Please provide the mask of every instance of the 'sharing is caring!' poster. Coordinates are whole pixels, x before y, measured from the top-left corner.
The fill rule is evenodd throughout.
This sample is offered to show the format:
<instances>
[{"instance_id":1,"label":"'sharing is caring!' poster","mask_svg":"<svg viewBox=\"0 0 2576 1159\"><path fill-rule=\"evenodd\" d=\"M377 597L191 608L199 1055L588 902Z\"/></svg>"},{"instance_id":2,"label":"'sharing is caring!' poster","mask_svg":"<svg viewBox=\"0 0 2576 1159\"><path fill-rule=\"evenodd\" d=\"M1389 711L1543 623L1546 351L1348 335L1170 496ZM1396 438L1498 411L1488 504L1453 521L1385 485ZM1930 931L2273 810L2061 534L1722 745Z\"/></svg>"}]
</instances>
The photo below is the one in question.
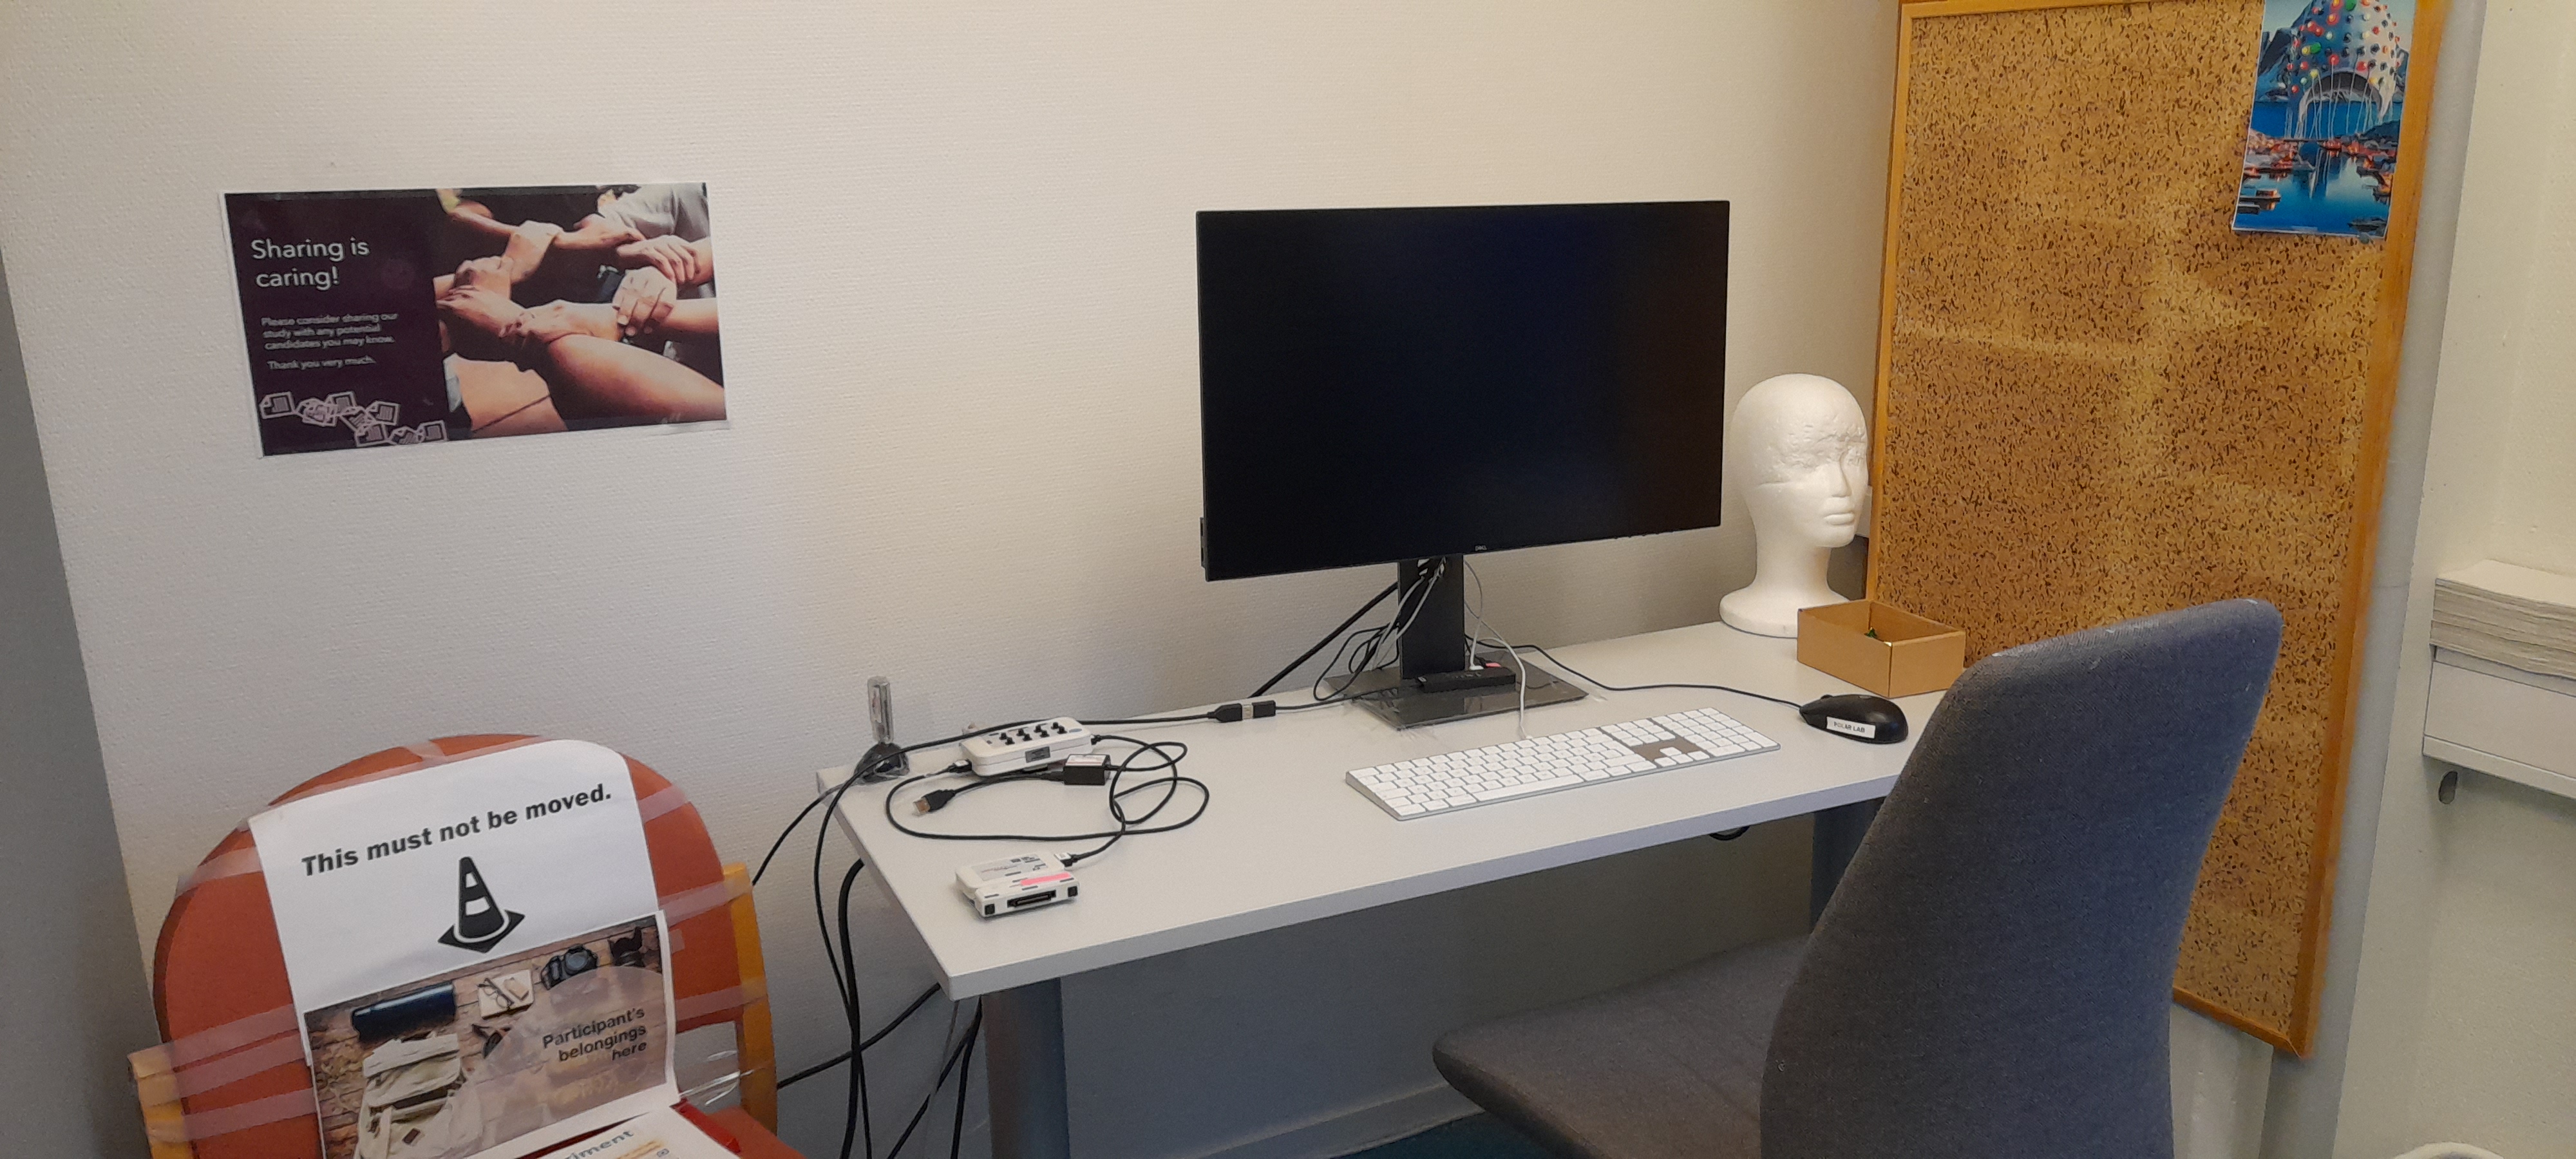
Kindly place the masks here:
<instances>
[{"instance_id":1,"label":"'sharing is caring!' poster","mask_svg":"<svg viewBox=\"0 0 2576 1159\"><path fill-rule=\"evenodd\" d=\"M2267 0L2255 93L2243 157L2243 172L2233 226L2239 231L2338 235L2377 240L2386 236L2405 108L2416 0Z\"/></svg>"},{"instance_id":2,"label":"'sharing is caring!' poster","mask_svg":"<svg viewBox=\"0 0 2576 1159\"><path fill-rule=\"evenodd\" d=\"M727 412L717 310L715 251L705 185L697 183L228 194L225 202L263 454L412 445L615 427L720 423Z\"/></svg>"}]
</instances>

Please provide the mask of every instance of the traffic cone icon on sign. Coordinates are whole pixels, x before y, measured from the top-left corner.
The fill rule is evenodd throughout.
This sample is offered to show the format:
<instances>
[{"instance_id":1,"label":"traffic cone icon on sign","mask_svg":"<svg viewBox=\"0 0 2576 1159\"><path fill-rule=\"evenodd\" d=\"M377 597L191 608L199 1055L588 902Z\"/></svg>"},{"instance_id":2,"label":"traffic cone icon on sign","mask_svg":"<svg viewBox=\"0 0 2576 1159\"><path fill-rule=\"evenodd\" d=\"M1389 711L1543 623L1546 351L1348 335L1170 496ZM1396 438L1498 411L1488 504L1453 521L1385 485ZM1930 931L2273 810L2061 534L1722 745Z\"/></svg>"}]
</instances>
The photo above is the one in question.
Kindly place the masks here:
<instances>
[{"instance_id":1,"label":"traffic cone icon on sign","mask_svg":"<svg viewBox=\"0 0 2576 1159\"><path fill-rule=\"evenodd\" d=\"M522 922L523 914L501 909L470 856L458 860L458 912L455 924L438 938L440 942L478 954L492 949Z\"/></svg>"}]
</instances>

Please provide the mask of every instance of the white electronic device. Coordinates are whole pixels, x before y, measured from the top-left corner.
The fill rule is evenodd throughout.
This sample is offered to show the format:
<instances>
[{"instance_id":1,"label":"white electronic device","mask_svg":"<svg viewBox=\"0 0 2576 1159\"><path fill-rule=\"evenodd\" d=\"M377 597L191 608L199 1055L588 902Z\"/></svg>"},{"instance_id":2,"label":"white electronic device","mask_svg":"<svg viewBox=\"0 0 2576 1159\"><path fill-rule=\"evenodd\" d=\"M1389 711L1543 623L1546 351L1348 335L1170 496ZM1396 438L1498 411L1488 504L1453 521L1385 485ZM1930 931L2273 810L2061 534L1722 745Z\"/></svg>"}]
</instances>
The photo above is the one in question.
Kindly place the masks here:
<instances>
[{"instance_id":1,"label":"white electronic device","mask_svg":"<svg viewBox=\"0 0 2576 1159\"><path fill-rule=\"evenodd\" d=\"M1015 771L1060 761L1071 755L1089 752L1093 746L1092 734L1078 721L1065 716L1053 719L999 729L965 740L961 747L975 774L982 775Z\"/></svg>"},{"instance_id":2,"label":"white electronic device","mask_svg":"<svg viewBox=\"0 0 2576 1159\"><path fill-rule=\"evenodd\" d=\"M1079 894L1075 876L1056 856L1040 853L969 865L957 871L957 885L979 915L987 918L1072 900Z\"/></svg>"},{"instance_id":3,"label":"white electronic device","mask_svg":"<svg viewBox=\"0 0 2576 1159\"><path fill-rule=\"evenodd\" d=\"M1780 744L1714 709L1699 709L1351 771L1345 779L1367 799L1402 820L1677 767L1776 750Z\"/></svg>"}]
</instances>

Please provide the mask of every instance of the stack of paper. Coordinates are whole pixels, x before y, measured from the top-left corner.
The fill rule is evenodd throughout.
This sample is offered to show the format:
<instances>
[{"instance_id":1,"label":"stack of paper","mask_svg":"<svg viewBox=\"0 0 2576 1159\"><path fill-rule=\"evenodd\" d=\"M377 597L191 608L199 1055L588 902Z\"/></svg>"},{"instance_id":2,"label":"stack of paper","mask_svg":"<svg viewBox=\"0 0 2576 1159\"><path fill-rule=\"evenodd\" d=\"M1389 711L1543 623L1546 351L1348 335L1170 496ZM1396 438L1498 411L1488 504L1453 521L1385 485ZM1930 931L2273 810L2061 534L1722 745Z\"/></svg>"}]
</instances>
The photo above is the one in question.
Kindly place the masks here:
<instances>
[{"instance_id":1,"label":"stack of paper","mask_svg":"<svg viewBox=\"0 0 2576 1159\"><path fill-rule=\"evenodd\" d=\"M2576 678L2576 577L2489 560L2437 577L2431 639L2438 646L2527 671Z\"/></svg>"}]
</instances>

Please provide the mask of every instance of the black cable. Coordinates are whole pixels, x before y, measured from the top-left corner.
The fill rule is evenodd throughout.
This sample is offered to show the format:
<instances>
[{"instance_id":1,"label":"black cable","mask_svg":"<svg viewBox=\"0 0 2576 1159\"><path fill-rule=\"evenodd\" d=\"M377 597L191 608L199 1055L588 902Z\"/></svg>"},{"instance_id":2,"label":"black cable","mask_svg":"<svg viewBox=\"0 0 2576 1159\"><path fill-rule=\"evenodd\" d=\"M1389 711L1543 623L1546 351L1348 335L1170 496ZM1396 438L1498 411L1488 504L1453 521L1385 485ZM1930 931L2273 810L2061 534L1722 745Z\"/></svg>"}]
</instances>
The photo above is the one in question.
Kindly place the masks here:
<instances>
[{"instance_id":1,"label":"black cable","mask_svg":"<svg viewBox=\"0 0 2576 1159\"><path fill-rule=\"evenodd\" d=\"M1187 754L1187 745L1179 742L1156 742L1148 745L1130 738L1113 736L1104 739L1138 745L1138 750L1111 768L1108 783L1110 812L1121 828L1098 848L1065 856L1062 860L1067 867L1103 854L1130 833L1168 831L1142 828L1171 804L1183 779L1174 771L1171 777L1152 780L1121 790L1116 782L1127 772L1156 772L1176 770ZM1125 811L1124 799L1128 794L1149 789L1159 784L1165 787L1164 797L1142 815L1130 818ZM1199 812L1167 828L1179 828L1194 822L1207 805L1207 786L1192 779L1202 792ZM1133 762L1149 752L1162 758L1162 764L1137 768Z\"/></svg>"},{"instance_id":2,"label":"black cable","mask_svg":"<svg viewBox=\"0 0 2576 1159\"><path fill-rule=\"evenodd\" d=\"M1400 580L1389 585L1259 687L1247 699L1256 699L1263 696L1325 647L1340 637L1355 623L1402 586Z\"/></svg>"},{"instance_id":3,"label":"black cable","mask_svg":"<svg viewBox=\"0 0 2576 1159\"><path fill-rule=\"evenodd\" d=\"M1361 675L1379 665L1379 649L1400 638L1417 618L1445 563L1409 588L1398 582L1401 591L1396 608L1388 623L1342 636L1338 647L1310 684L1309 695L1315 704L1333 703L1353 697L1349 690ZM1348 674L1340 687L1327 694L1325 687L1338 669ZM1390 659L1401 652L1389 652ZM1357 655L1352 652L1354 645L1358 645Z\"/></svg>"},{"instance_id":4,"label":"black cable","mask_svg":"<svg viewBox=\"0 0 2576 1159\"><path fill-rule=\"evenodd\" d=\"M1394 696L1403 690L1399 685L1357 692L1340 692L1319 700L1295 704L1275 705L1275 712L1282 713L1305 711L1342 704L1353 703Z\"/></svg>"},{"instance_id":5,"label":"black cable","mask_svg":"<svg viewBox=\"0 0 2576 1159\"><path fill-rule=\"evenodd\" d=\"M1445 557L1426 572L1417 570L1415 583L1399 598L1397 610L1389 623L1345 638L1333 659L1319 672L1310 689L1310 696L1319 703L1336 702L1369 694L1350 694L1350 690L1364 673L1395 662L1401 658L1401 642L1413 626L1446 572ZM1341 666L1344 654L1358 641L1364 641L1349 663L1347 679L1329 694L1323 690L1334 669ZM1378 655L1381 648L1387 649L1382 661Z\"/></svg>"},{"instance_id":6,"label":"black cable","mask_svg":"<svg viewBox=\"0 0 2576 1159\"><path fill-rule=\"evenodd\" d=\"M963 1040L954 1050L950 1051L934 1085L924 1098L911 1120L886 1155L885 1159L896 1159L928 1111L937 1094L979 1033L983 1014L980 999L975 1014L970 1022ZM963 1083L961 1079L961 1097Z\"/></svg>"},{"instance_id":7,"label":"black cable","mask_svg":"<svg viewBox=\"0 0 2576 1159\"><path fill-rule=\"evenodd\" d=\"M1121 726L1209 721L1218 719L1216 712L1212 710L1204 713L1159 717L1099 720L1081 720L1076 722L1088 727Z\"/></svg>"},{"instance_id":8,"label":"black cable","mask_svg":"<svg viewBox=\"0 0 2576 1159\"><path fill-rule=\"evenodd\" d=\"M863 1040L860 1045L861 1050L872 1048L896 1029L932 997L939 993L939 987L935 984L928 987L888 1024Z\"/></svg>"},{"instance_id":9,"label":"black cable","mask_svg":"<svg viewBox=\"0 0 2576 1159\"><path fill-rule=\"evenodd\" d=\"M1057 834L986 833L942 833L913 829L896 818L895 805L904 790L924 781L950 774L950 770L921 774L900 781L888 790L881 803L887 823L899 832L925 839L959 841L996 841L1007 840L1051 843L1104 840L1108 843L1099 848L1062 857L1067 866L1099 855L1125 836L1170 832L1195 822L1205 812L1212 795L1204 782L1176 772L1189 749L1185 743L1171 740L1144 741L1133 738L1103 734L1094 740L1135 745L1137 750L1109 768L1107 776L1108 806L1116 828L1093 832ZM1182 784L1196 788L1201 796L1197 808L1186 818L1160 825L1150 824L1176 796ZM1128 815L1124 802L1129 795L1159 787L1167 789L1164 798L1140 815ZM970 781L950 794L1001 781L1054 780L1055 774L1004 774ZM1134 785L1121 786L1121 778L1130 772L1169 773ZM1150 752L1162 763L1140 766L1136 762Z\"/></svg>"},{"instance_id":10,"label":"black cable","mask_svg":"<svg viewBox=\"0 0 2576 1159\"><path fill-rule=\"evenodd\" d=\"M1359 654L1353 657L1349 669L1352 679L1378 665L1380 648L1388 649L1388 658L1400 656L1400 644L1418 618L1445 570L1445 560L1420 578L1399 598L1396 611L1387 624L1352 637L1364 641ZM1348 688L1352 681L1345 681L1344 688ZM1337 650L1336 663L1341 658Z\"/></svg>"},{"instance_id":11,"label":"black cable","mask_svg":"<svg viewBox=\"0 0 2576 1159\"><path fill-rule=\"evenodd\" d=\"M862 1015L856 989L855 963L852 957L848 927L848 900L850 891L864 867L864 860L855 861L844 877L838 897L841 936L837 963L833 959L834 952L829 928L823 931L827 963L831 963L840 993L850 1038L854 1043L859 1040ZM844 1134L840 1151L841 1159L848 1159L855 1136L866 1144L864 1155L873 1156L872 1124L864 1058L854 1051L847 1091ZM820 901L818 878L817 905Z\"/></svg>"},{"instance_id":12,"label":"black cable","mask_svg":"<svg viewBox=\"0 0 2576 1159\"><path fill-rule=\"evenodd\" d=\"M960 1159L967 1103L970 1092L972 1072L972 1058L977 1037L971 1025L959 1069L959 1087L955 1102L950 1159ZM980 1003L976 1025L980 1024Z\"/></svg>"},{"instance_id":13,"label":"black cable","mask_svg":"<svg viewBox=\"0 0 2576 1159\"><path fill-rule=\"evenodd\" d=\"M890 1022L865 1038L858 1046L862 1052L873 1047L899 1027L939 992L939 987L934 985L927 988ZM820 1074L849 1060L853 1056L847 1051L796 1072L782 1079L776 1084L779 1089L784 1089L804 1080Z\"/></svg>"},{"instance_id":14,"label":"black cable","mask_svg":"<svg viewBox=\"0 0 2576 1159\"><path fill-rule=\"evenodd\" d=\"M1574 676L1605 691L1624 692L1664 689L1714 690L1728 692L1795 708L1802 706L1797 702L1725 685L1694 683L1653 683L1630 686L1620 686L1608 684L1579 671L1555 657L1542 646L1524 644L1506 646L1515 651L1524 649L1537 651L1557 667ZM1480 646L1507 647L1497 641L1479 641Z\"/></svg>"},{"instance_id":15,"label":"black cable","mask_svg":"<svg viewBox=\"0 0 2576 1159\"><path fill-rule=\"evenodd\" d=\"M818 794L803 807L777 837L753 874L752 880L755 886L784 842L830 793Z\"/></svg>"},{"instance_id":16,"label":"black cable","mask_svg":"<svg viewBox=\"0 0 2576 1159\"><path fill-rule=\"evenodd\" d=\"M923 812L937 811L958 797L968 792L998 785L1038 780L1062 783L1062 773L1019 771L990 774L976 774L969 771L960 774L969 778L966 782L955 787L935 791L916 801L916 808ZM958 772L955 765L942 772Z\"/></svg>"},{"instance_id":17,"label":"black cable","mask_svg":"<svg viewBox=\"0 0 2576 1159\"><path fill-rule=\"evenodd\" d=\"M1397 621L1347 636L1325 666L1319 670L1308 691L1311 698L1318 702L1337 700L1347 695L1360 676L1375 664L1378 649ZM1338 669L1347 674L1339 688L1327 692L1326 687ZM1357 653L1351 652L1354 644L1360 645Z\"/></svg>"},{"instance_id":18,"label":"black cable","mask_svg":"<svg viewBox=\"0 0 2576 1159\"><path fill-rule=\"evenodd\" d=\"M752 882L757 885L784 842L814 809L828 799L837 800L837 794L845 791L859 780L860 770L855 764L851 776L838 785L820 792L802 808L777 837L753 873ZM900 752L906 754L956 743L990 732L1038 722L1038 718L1031 718L901 747ZM1213 713L1196 716L1168 718L1140 721L1104 721L1099 724L1160 723L1187 721L1212 718Z\"/></svg>"},{"instance_id":19,"label":"black cable","mask_svg":"<svg viewBox=\"0 0 2576 1159\"><path fill-rule=\"evenodd\" d=\"M850 1003L850 985L841 972L834 950L832 926L824 908L824 895L821 879L823 857L828 827L818 827L812 863L812 906L827 965L832 975L835 991L846 1011ZM855 859L843 881L843 896L864 866L864 859ZM839 790L831 798L837 802Z\"/></svg>"}]
</instances>

